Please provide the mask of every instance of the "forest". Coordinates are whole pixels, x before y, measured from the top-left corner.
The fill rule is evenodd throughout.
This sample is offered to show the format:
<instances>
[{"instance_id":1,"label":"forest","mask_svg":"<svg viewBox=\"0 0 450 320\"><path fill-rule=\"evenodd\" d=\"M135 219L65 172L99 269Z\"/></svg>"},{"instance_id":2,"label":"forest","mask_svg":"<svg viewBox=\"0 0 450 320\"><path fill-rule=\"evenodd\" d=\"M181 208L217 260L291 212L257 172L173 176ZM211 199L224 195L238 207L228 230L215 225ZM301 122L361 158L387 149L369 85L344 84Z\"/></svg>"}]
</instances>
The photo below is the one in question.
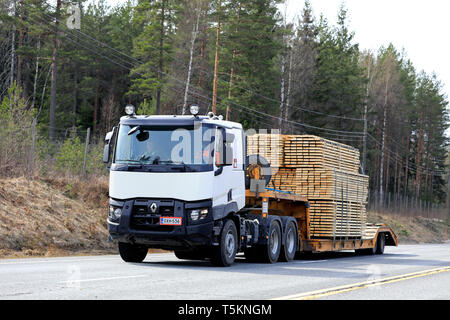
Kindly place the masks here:
<instances>
[{"instance_id":1,"label":"forest","mask_svg":"<svg viewBox=\"0 0 450 320\"><path fill-rule=\"evenodd\" d=\"M406 50L387 43L374 52L361 48L354 38L356 30L350 30L348 20L351 15L343 3L338 12L335 26L317 12L307 0L294 22L287 21L281 0L131 0L110 8L106 1L66 0L1 0L0 9L0 177L46 175L57 172L69 174L107 174L101 160L103 137L124 114L125 105L132 103L141 114L186 114L191 104L198 104L201 113L214 112L229 120L241 122L246 129L278 129L285 134L312 134L358 147L361 153L361 171L370 176L371 197L380 203L413 199L418 205L437 206L450 203L450 179L448 173L449 139L444 133L449 127L448 98L437 75L424 72L409 59ZM84 164L85 150L89 150Z\"/></svg>"}]
</instances>

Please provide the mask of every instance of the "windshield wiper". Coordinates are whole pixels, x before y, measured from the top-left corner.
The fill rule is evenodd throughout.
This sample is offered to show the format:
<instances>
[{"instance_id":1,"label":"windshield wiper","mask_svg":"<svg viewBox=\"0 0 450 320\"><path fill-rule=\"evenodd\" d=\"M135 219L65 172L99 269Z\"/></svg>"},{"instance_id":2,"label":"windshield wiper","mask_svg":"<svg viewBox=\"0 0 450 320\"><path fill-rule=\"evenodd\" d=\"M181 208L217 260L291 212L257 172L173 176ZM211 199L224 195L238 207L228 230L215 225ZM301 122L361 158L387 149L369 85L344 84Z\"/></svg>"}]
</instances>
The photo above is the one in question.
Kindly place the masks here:
<instances>
[{"instance_id":1,"label":"windshield wiper","mask_svg":"<svg viewBox=\"0 0 450 320\"><path fill-rule=\"evenodd\" d=\"M131 135L132 134L141 128L141 126L139 125L137 126L136 126L129 130L128 135Z\"/></svg>"},{"instance_id":2,"label":"windshield wiper","mask_svg":"<svg viewBox=\"0 0 450 320\"><path fill-rule=\"evenodd\" d=\"M178 169L178 170L186 172L187 171L196 171L193 167L186 164L182 161L178 162L176 162L172 160L162 160L164 161L160 161L160 163L165 163L174 165L170 168L174 169Z\"/></svg>"}]
</instances>

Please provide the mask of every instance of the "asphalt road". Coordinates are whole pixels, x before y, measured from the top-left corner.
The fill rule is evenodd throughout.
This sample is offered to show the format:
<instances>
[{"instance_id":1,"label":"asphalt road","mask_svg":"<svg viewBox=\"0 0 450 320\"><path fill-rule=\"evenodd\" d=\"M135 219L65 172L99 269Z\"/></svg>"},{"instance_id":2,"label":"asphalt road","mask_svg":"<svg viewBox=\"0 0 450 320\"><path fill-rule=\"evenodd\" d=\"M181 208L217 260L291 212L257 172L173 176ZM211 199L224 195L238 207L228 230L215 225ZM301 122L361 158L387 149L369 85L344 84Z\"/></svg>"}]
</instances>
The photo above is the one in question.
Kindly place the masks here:
<instances>
[{"instance_id":1,"label":"asphalt road","mask_svg":"<svg viewBox=\"0 0 450 320\"><path fill-rule=\"evenodd\" d=\"M450 299L450 242L445 244L433 245L404 245L397 247L386 247L385 255L365 256L357 256L352 252L316 255L288 263L264 264L247 263L243 257L238 257L233 267L225 268L214 267L207 261L197 261L179 260L172 254L149 254L142 264L123 263L118 255L75 257L11 259L0 259L0 299L161 299L165 300L194 299Z\"/></svg>"}]
</instances>

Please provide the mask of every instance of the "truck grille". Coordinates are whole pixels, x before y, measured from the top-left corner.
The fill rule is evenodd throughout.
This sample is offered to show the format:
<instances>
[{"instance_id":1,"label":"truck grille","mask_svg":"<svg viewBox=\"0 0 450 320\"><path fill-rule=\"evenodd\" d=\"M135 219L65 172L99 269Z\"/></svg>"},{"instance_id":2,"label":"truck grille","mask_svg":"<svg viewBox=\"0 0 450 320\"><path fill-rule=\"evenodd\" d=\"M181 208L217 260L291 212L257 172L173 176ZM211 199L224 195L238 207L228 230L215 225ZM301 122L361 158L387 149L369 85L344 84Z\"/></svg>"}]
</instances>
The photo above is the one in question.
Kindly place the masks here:
<instances>
[{"instance_id":1,"label":"truck grille","mask_svg":"<svg viewBox=\"0 0 450 320\"><path fill-rule=\"evenodd\" d=\"M143 200L139 199L135 200L131 215L130 223L132 228L140 230L156 231L169 232L175 228L172 226L162 226L159 224L161 216L174 216L174 201L170 200Z\"/></svg>"}]
</instances>

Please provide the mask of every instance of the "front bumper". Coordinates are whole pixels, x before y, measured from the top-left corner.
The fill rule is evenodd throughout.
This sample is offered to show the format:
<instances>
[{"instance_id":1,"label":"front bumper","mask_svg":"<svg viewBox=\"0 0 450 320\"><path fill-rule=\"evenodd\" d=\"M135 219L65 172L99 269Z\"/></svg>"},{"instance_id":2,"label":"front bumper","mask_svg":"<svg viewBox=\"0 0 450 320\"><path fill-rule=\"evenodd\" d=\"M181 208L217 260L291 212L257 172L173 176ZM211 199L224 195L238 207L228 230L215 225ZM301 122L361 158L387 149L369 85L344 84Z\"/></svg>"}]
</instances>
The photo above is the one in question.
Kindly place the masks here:
<instances>
[{"instance_id":1,"label":"front bumper","mask_svg":"<svg viewBox=\"0 0 450 320\"><path fill-rule=\"evenodd\" d=\"M110 200L110 204L122 208L122 213L119 220L115 222L108 220L108 228L111 240L121 242L141 244L149 247L169 250L182 249L192 249L211 245L213 241L213 230L214 222L212 218L211 207L212 203L210 200L195 202L188 202L176 200L158 199L132 199L134 200L120 201ZM192 209L209 208L210 212L205 219L194 222L189 219L188 214ZM167 226L158 224L160 216L182 217L182 225L178 226ZM150 206L155 203L157 207L156 212L151 212Z\"/></svg>"}]
</instances>

